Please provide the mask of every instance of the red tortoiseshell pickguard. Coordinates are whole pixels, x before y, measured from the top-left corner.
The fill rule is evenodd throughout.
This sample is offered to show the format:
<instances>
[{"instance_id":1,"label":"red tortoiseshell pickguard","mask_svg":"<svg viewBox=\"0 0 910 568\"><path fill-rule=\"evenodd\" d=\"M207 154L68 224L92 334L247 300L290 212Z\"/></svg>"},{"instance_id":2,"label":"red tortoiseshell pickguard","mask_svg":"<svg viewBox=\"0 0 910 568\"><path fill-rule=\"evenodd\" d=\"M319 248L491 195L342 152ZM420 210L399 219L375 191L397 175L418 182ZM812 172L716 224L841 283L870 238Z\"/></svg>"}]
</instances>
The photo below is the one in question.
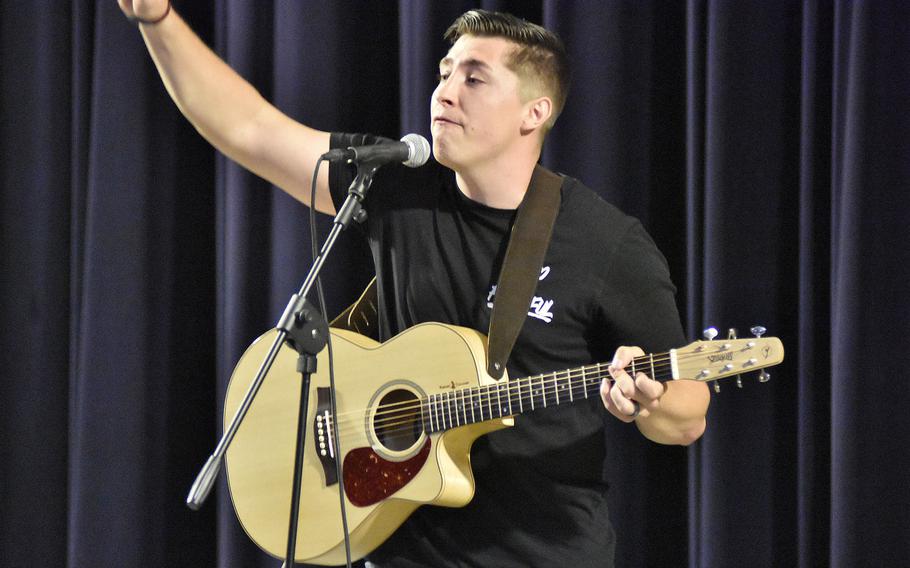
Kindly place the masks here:
<instances>
[{"instance_id":1,"label":"red tortoiseshell pickguard","mask_svg":"<svg viewBox=\"0 0 910 568\"><path fill-rule=\"evenodd\" d=\"M343 463L344 488L350 502L356 506L365 507L379 502L393 494L403 487L420 472L428 457L430 449L429 437L419 452L408 460L397 462L385 460L369 447L357 448L347 453Z\"/></svg>"}]
</instances>

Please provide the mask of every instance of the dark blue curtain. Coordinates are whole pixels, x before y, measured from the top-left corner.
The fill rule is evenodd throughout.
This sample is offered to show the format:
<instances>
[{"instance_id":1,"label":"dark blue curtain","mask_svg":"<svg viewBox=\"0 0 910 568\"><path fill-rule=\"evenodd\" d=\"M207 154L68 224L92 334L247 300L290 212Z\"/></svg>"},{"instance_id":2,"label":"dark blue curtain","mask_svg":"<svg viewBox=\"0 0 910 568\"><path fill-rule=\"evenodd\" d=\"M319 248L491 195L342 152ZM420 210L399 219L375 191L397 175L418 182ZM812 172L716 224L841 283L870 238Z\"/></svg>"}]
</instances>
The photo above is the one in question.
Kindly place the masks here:
<instances>
[{"instance_id":1,"label":"dark blue curtain","mask_svg":"<svg viewBox=\"0 0 910 568\"><path fill-rule=\"evenodd\" d=\"M788 357L767 383L724 384L712 400L705 437L689 449L654 446L620 423L609 428L611 495L620 566L879 566L904 564L910 556L909 436L910 301L906 293L910 272L910 3L893 1L590 2L258 1L176 2L176 7L210 45L288 115L319 128L373 132L388 136L428 131L428 104L437 61L447 50L440 35L455 16L474 6L508 10L560 32L574 61L574 91L543 153L546 166L571 174L644 222L670 262L684 324L694 340L707 325L744 334L757 322L784 340ZM136 30L122 17L114 1L1 1L0 32L0 339L0 566L273 566L281 564L257 551L237 525L224 481L201 512L189 512L182 500L220 432L222 398L234 364L252 338L272 326L310 264L307 209L212 151L170 103ZM323 272L332 313L352 300L372 272L361 243L347 235Z\"/></svg>"}]
</instances>

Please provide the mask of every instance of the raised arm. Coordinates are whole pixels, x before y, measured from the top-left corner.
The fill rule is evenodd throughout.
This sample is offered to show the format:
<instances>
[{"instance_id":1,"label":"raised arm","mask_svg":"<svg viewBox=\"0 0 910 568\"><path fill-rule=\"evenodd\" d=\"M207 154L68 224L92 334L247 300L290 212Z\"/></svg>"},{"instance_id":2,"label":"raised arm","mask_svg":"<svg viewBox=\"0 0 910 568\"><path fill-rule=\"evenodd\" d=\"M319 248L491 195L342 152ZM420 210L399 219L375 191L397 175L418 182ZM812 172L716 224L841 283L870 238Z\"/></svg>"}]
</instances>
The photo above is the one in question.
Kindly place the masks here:
<instances>
[{"instance_id":1,"label":"raised arm","mask_svg":"<svg viewBox=\"0 0 910 568\"><path fill-rule=\"evenodd\" d=\"M329 133L313 129L291 119L265 100L255 89L206 46L173 9L169 9L168 0L118 0L120 7L127 16L149 21L157 20L167 13L160 21L138 25L146 44L168 92L181 112L210 143L228 157L282 189L303 203L309 205L311 177L318 157L329 149ZM329 194L327 168L323 167L319 177L315 209L332 215L335 210Z\"/></svg>"}]
</instances>

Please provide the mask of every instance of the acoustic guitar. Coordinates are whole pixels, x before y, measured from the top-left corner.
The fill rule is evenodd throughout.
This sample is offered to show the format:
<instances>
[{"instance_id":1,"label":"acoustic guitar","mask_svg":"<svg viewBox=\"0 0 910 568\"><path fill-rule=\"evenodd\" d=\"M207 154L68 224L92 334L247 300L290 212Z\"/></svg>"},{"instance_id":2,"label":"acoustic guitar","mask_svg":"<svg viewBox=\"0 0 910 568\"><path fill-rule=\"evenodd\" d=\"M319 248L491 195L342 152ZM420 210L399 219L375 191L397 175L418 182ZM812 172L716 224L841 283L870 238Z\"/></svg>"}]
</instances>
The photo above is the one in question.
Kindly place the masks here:
<instances>
[{"instance_id":1,"label":"acoustic guitar","mask_svg":"<svg viewBox=\"0 0 910 568\"><path fill-rule=\"evenodd\" d=\"M606 362L509 381L508 376L497 382L486 374L485 335L471 329L428 322L414 327L381 344L352 331L332 329L338 415L330 411L327 350L323 350L311 382L296 561L334 566L346 562L335 460L343 460L344 493L353 558L362 558L382 543L420 505L463 507L474 495L474 482L469 458L472 442L483 434L512 425L516 415L599 396L601 381L609 376ZM285 553L301 375L296 371L297 353L284 345L226 455L228 483L235 510L244 529L258 546L279 559ZM683 379L710 381L781 363L784 353L782 343L772 336L743 339L697 341L683 348L636 358L628 371L642 371L659 381ZM226 423L232 417L277 332L273 329L256 340L240 359L229 384L225 404Z\"/></svg>"}]
</instances>

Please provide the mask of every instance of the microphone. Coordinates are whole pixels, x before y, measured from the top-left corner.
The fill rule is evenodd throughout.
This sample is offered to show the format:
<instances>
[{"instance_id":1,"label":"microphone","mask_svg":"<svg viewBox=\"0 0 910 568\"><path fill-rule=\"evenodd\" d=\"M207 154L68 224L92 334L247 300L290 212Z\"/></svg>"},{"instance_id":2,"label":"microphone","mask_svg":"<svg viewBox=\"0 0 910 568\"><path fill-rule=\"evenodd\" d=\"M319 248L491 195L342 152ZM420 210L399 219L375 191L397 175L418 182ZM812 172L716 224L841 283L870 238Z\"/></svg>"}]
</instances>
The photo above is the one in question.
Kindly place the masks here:
<instances>
[{"instance_id":1,"label":"microphone","mask_svg":"<svg viewBox=\"0 0 910 568\"><path fill-rule=\"evenodd\" d=\"M392 162L400 162L409 167L415 168L424 165L427 161L431 151L429 143L422 135L411 133L402 137L400 141L394 141L382 138L376 144L331 150L321 156L328 161L339 161L352 162L362 165L380 166Z\"/></svg>"}]
</instances>

